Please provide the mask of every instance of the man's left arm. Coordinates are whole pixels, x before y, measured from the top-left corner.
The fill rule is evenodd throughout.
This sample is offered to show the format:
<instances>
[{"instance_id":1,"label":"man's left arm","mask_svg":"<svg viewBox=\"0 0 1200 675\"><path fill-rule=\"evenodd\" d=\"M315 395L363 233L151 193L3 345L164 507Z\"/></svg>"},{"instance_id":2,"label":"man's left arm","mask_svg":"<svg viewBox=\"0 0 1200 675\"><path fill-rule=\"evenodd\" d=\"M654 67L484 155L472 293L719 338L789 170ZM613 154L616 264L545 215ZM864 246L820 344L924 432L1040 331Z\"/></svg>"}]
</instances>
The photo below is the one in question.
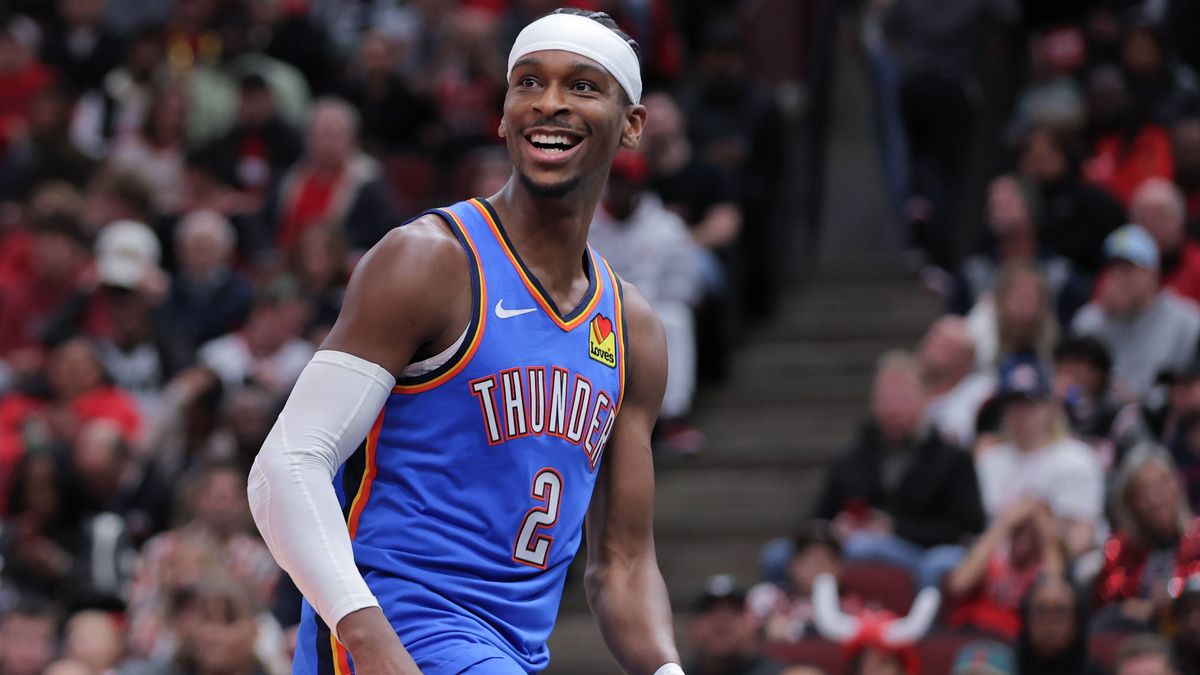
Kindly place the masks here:
<instances>
[{"instance_id":1,"label":"man's left arm","mask_svg":"<svg viewBox=\"0 0 1200 675\"><path fill-rule=\"evenodd\" d=\"M585 586L589 602L607 644L623 670L631 675L651 675L665 665L679 662L674 640L671 609L664 582L657 564L652 530L654 482L650 435L663 397L666 379L666 346L663 328L644 299L632 286L624 285L628 341L624 399L607 446L586 522L588 556Z\"/></svg>"}]
</instances>

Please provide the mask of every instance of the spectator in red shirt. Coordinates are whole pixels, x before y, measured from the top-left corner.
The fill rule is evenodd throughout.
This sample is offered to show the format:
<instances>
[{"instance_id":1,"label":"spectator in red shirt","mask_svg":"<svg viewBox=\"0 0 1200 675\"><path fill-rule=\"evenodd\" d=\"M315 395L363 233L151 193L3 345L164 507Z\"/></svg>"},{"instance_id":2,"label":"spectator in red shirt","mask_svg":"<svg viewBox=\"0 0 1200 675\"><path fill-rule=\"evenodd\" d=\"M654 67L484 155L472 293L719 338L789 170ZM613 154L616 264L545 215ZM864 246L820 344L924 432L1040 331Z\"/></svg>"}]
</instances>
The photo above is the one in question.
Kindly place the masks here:
<instances>
[{"instance_id":1,"label":"spectator in red shirt","mask_svg":"<svg viewBox=\"0 0 1200 675\"><path fill-rule=\"evenodd\" d=\"M265 231L274 231L277 247L286 255L294 248L305 231L320 224L344 230L352 249L361 253L375 244L395 223L379 165L358 149L359 115L353 107L338 99L322 99L313 104L306 139L306 151L302 160L284 175L278 188L265 202L262 214Z\"/></svg>"},{"instance_id":2,"label":"spectator in red shirt","mask_svg":"<svg viewBox=\"0 0 1200 675\"><path fill-rule=\"evenodd\" d=\"M16 16L7 20L0 29L0 154L7 152L11 143L25 135L33 102L39 93L53 83L54 77L50 69L35 59L40 40L40 31L35 23L26 17Z\"/></svg>"},{"instance_id":3,"label":"spectator in red shirt","mask_svg":"<svg viewBox=\"0 0 1200 675\"><path fill-rule=\"evenodd\" d=\"M1140 628L1153 627L1167 615L1171 600L1167 584L1174 576L1185 576L1200 565L1200 524L1190 510L1178 471L1167 453L1156 446L1143 445L1131 452L1118 474L1113 491L1117 528L1104 547L1104 566L1096 580L1096 596L1098 603L1110 606L1096 618L1102 626Z\"/></svg>"},{"instance_id":4,"label":"spectator in red shirt","mask_svg":"<svg viewBox=\"0 0 1200 675\"><path fill-rule=\"evenodd\" d=\"M1160 272L1162 285L1173 290L1182 297L1200 303L1200 244L1186 237L1186 206L1183 194L1174 184L1164 178L1151 178L1142 183L1133 194L1130 204L1131 221L1143 227L1155 241L1160 250Z\"/></svg>"},{"instance_id":5,"label":"spectator in red shirt","mask_svg":"<svg viewBox=\"0 0 1200 675\"><path fill-rule=\"evenodd\" d=\"M23 393L11 393L0 399L0 478L0 504L6 504L15 465L27 450L40 449L54 442L71 443L82 423L97 419L107 419L116 422L127 441L134 441L140 436L141 424L136 401L129 395L111 386L104 375L99 358L93 346L81 337L62 343L51 355L47 372L48 396L44 397Z\"/></svg>"},{"instance_id":6,"label":"spectator in red shirt","mask_svg":"<svg viewBox=\"0 0 1200 675\"><path fill-rule=\"evenodd\" d=\"M1126 82L1120 71L1112 66L1101 66L1092 73L1089 85L1089 100L1092 113L1093 132L1092 153L1083 166L1084 176L1092 183L1105 189L1123 203L1128 204L1136 188L1147 179L1155 176L1171 179L1175 173L1169 134L1165 128L1139 115L1131 99Z\"/></svg>"},{"instance_id":7,"label":"spectator in red shirt","mask_svg":"<svg viewBox=\"0 0 1200 675\"><path fill-rule=\"evenodd\" d=\"M1045 503L1034 499L1026 499L1011 506L997 518L983 535L969 550L963 561L948 576L945 586L948 597L957 602L947 620L950 626L966 626L994 633L1009 640L1016 638L1020 630L1020 602L1037 578L1042 574L1060 576L1066 572L1065 548L1059 538L1055 518Z\"/></svg>"}]
</instances>

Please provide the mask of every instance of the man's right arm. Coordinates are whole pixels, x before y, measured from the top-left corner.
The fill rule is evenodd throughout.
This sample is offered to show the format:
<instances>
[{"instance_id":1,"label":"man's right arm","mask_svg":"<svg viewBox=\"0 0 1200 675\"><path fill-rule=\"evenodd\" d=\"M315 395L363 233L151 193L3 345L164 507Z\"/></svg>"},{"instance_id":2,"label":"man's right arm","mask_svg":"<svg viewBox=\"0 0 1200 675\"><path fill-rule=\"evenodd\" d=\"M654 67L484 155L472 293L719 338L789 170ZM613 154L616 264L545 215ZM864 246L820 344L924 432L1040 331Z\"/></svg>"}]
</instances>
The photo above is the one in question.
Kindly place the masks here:
<instances>
[{"instance_id":1,"label":"man's right arm","mask_svg":"<svg viewBox=\"0 0 1200 675\"><path fill-rule=\"evenodd\" d=\"M248 489L253 517L275 558L353 656L358 673L417 673L417 667L404 649L355 565L350 536L331 481L339 466L357 449L374 423L398 376L423 346L433 349L451 343L468 321L470 290L466 255L452 234L433 216L392 232L362 259L350 282L341 314L325 343L303 372L253 466Z\"/></svg>"}]
</instances>

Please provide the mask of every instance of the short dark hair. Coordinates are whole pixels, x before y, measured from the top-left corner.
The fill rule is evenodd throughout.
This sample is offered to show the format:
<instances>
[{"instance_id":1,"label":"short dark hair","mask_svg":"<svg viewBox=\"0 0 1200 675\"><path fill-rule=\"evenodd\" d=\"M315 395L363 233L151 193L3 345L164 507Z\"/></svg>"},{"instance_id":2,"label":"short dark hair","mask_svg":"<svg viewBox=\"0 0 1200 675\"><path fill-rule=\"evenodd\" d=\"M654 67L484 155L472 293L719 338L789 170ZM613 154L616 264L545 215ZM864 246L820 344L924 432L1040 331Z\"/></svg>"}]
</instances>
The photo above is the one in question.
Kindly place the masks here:
<instances>
[{"instance_id":1,"label":"short dark hair","mask_svg":"<svg viewBox=\"0 0 1200 675\"><path fill-rule=\"evenodd\" d=\"M580 16L593 20L612 31L632 48L638 61L639 69L642 65L642 55L640 47L636 40L620 28L616 21L608 13L571 7L563 7L550 12L547 16L561 14ZM622 88L622 92L628 100L628 95Z\"/></svg>"},{"instance_id":2,"label":"short dark hair","mask_svg":"<svg viewBox=\"0 0 1200 675\"><path fill-rule=\"evenodd\" d=\"M1107 375L1112 367L1112 358L1108 348L1103 342L1093 336L1068 336L1058 343L1053 352L1053 359L1056 364L1065 361L1083 362Z\"/></svg>"},{"instance_id":3,"label":"short dark hair","mask_svg":"<svg viewBox=\"0 0 1200 675\"><path fill-rule=\"evenodd\" d=\"M1164 637L1151 633L1140 633L1125 638L1118 647L1113 663L1113 671L1119 675L1121 666L1127 662L1145 656L1160 656L1174 668L1171 646Z\"/></svg>"}]
</instances>

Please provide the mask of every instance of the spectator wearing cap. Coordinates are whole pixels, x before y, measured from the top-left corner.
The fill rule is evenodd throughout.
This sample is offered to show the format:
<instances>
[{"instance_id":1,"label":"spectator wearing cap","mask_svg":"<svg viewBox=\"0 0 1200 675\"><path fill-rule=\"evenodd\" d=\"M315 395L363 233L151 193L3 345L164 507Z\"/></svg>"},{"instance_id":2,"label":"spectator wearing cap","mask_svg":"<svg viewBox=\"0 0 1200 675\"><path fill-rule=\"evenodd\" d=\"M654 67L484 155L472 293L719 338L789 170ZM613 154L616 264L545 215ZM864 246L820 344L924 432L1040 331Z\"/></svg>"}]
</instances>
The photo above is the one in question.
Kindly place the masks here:
<instances>
[{"instance_id":1,"label":"spectator wearing cap","mask_svg":"<svg viewBox=\"0 0 1200 675\"><path fill-rule=\"evenodd\" d=\"M920 343L917 352L929 398L925 419L950 443L965 448L973 447L975 438L976 420L980 406L994 393L995 377L975 370L975 342L966 321L959 317L945 315L933 323Z\"/></svg>"},{"instance_id":2,"label":"spectator wearing cap","mask_svg":"<svg viewBox=\"0 0 1200 675\"><path fill-rule=\"evenodd\" d=\"M643 156L628 150L619 153L614 160L604 198L593 220L588 240L610 263L618 274L638 287L662 322L667 334L668 368L667 386L660 415L668 423L678 423L690 410L696 383L696 355L693 311L702 293L701 252L691 238L682 219L664 207L658 196L649 189L649 171Z\"/></svg>"},{"instance_id":3,"label":"spectator wearing cap","mask_svg":"<svg viewBox=\"0 0 1200 675\"><path fill-rule=\"evenodd\" d=\"M997 395L1003 416L1001 441L981 451L975 461L983 503L990 519L997 518L1014 504L1031 498L1045 502L1058 522L1070 555L1074 557L1092 548L1104 529L1103 506L1103 472L1100 462L1089 446L1069 436L1062 409L1053 399L1048 376L1040 363L1031 356L1014 356L1001 365Z\"/></svg>"},{"instance_id":4,"label":"spectator wearing cap","mask_svg":"<svg viewBox=\"0 0 1200 675\"><path fill-rule=\"evenodd\" d=\"M964 260L953 277L953 283L945 307L949 313L966 315L980 298L984 296L994 287L996 279L1007 262L1017 260L1033 263L1044 280L1050 304L1054 307L1058 316L1068 318L1086 301L1089 284L1075 273L1070 262L1038 241L1036 226L1040 205L1035 186L1027 178L1008 174L995 177L988 186L984 218L989 232L989 244L985 250Z\"/></svg>"},{"instance_id":5,"label":"spectator wearing cap","mask_svg":"<svg viewBox=\"0 0 1200 675\"><path fill-rule=\"evenodd\" d=\"M686 629L688 642L692 647L692 657L686 668L687 672L702 675L778 675L781 667L761 657L753 622L746 610L746 596L737 586L734 577L727 575L716 575L707 580L703 593L694 601Z\"/></svg>"},{"instance_id":6,"label":"spectator wearing cap","mask_svg":"<svg viewBox=\"0 0 1200 675\"><path fill-rule=\"evenodd\" d=\"M275 245L285 254L291 251L305 230L320 225L335 227L344 231L352 249L358 252L366 251L378 241L396 224L387 189L378 164L358 149L359 115L353 107L339 99L328 98L315 101L310 113L303 158L282 177L277 189L266 198L261 214L264 231L274 232Z\"/></svg>"},{"instance_id":7,"label":"spectator wearing cap","mask_svg":"<svg viewBox=\"0 0 1200 675\"><path fill-rule=\"evenodd\" d=\"M209 209L200 209L186 214L176 227L174 236L178 269L167 300L167 311L174 323L194 348L238 328L246 319L253 301L253 288L250 281L233 267L237 243L237 231L223 214Z\"/></svg>"},{"instance_id":8,"label":"spectator wearing cap","mask_svg":"<svg viewBox=\"0 0 1200 675\"><path fill-rule=\"evenodd\" d=\"M1130 206L1130 217L1132 222L1142 227L1154 240L1160 252L1160 274L1162 286L1195 303L1200 303L1200 243L1188 238L1186 230L1187 211L1183 193L1171 182L1162 178L1151 178L1142 183L1133 194Z\"/></svg>"},{"instance_id":9,"label":"spectator wearing cap","mask_svg":"<svg viewBox=\"0 0 1200 675\"><path fill-rule=\"evenodd\" d=\"M958 564L964 551L959 543L983 530L984 518L972 457L960 448L948 444L924 422L926 393L919 362L906 352L888 352L879 360L871 392L871 415L855 442L830 466L811 516L832 521L847 560L879 560L905 567L920 587L936 585L944 573Z\"/></svg>"},{"instance_id":10,"label":"spectator wearing cap","mask_svg":"<svg viewBox=\"0 0 1200 675\"><path fill-rule=\"evenodd\" d=\"M1180 675L1176 667L1173 661L1170 643L1160 635L1150 634L1137 634L1124 639L1118 648L1113 667L1113 675Z\"/></svg>"},{"instance_id":11,"label":"spectator wearing cap","mask_svg":"<svg viewBox=\"0 0 1200 675\"><path fill-rule=\"evenodd\" d=\"M1056 520L1044 502L1033 497L1014 503L996 518L980 538L971 546L963 560L948 576L944 587L951 609L947 618L947 625L984 631L1011 640L1017 637L1021 625L1019 611L1021 599L1040 575L1065 575L1067 563Z\"/></svg>"},{"instance_id":12,"label":"spectator wearing cap","mask_svg":"<svg viewBox=\"0 0 1200 675\"><path fill-rule=\"evenodd\" d=\"M240 330L217 338L201 346L197 354L199 363L215 372L227 390L233 390L250 383L261 385L274 396L280 396L289 391L314 352L313 345L300 336L308 318L308 305L298 292L298 287L289 278L282 278L259 291L245 323Z\"/></svg>"},{"instance_id":13,"label":"spectator wearing cap","mask_svg":"<svg viewBox=\"0 0 1200 675\"><path fill-rule=\"evenodd\" d=\"M1169 583L1173 577L1185 577L1200 564L1200 525L1189 507L1180 476L1168 453L1158 446L1147 444L1135 449L1117 473L1112 492L1115 531L1104 546L1105 558L1104 565L1096 580L1096 604L1108 606L1096 618L1100 626L1140 630L1157 628L1169 613Z\"/></svg>"},{"instance_id":14,"label":"spectator wearing cap","mask_svg":"<svg viewBox=\"0 0 1200 675\"><path fill-rule=\"evenodd\" d=\"M1009 646L992 640L977 640L964 645L956 654L950 675L1017 675L1015 660L1012 650Z\"/></svg>"},{"instance_id":15,"label":"spectator wearing cap","mask_svg":"<svg viewBox=\"0 0 1200 675\"><path fill-rule=\"evenodd\" d=\"M1069 336L1060 341L1054 351L1053 393L1056 400L1062 403L1067 413L1067 421L1073 434L1093 446L1097 451L1106 469L1119 464L1128 451L1138 444L1153 438L1154 434L1140 405L1119 402L1113 395L1109 386L1112 364L1107 347L1096 338L1089 336Z\"/></svg>"},{"instance_id":16,"label":"spectator wearing cap","mask_svg":"<svg viewBox=\"0 0 1200 675\"><path fill-rule=\"evenodd\" d=\"M1095 336L1109 347L1113 356L1114 388L1120 398L1128 400L1141 399L1153 404L1162 397L1154 394L1154 385L1159 374L1186 364L1196 352L1200 333L1200 310L1190 303L1162 289L1159 282L1160 256L1153 238L1139 225L1127 225L1112 233L1105 241L1105 251L1109 261L1105 271L1105 281L1098 298L1085 306L1075 318L1073 328L1078 334Z\"/></svg>"},{"instance_id":17,"label":"spectator wearing cap","mask_svg":"<svg viewBox=\"0 0 1200 675\"><path fill-rule=\"evenodd\" d=\"M839 578L841 571L841 547L827 521L811 520L803 524L790 543L790 556L786 562L780 583L762 582L752 587L747 594L747 609L759 627L762 637L768 642L795 642L814 633L814 614L812 600L813 583L818 575L827 573ZM851 613L856 613L863 608L860 599L843 597L842 604Z\"/></svg>"}]
</instances>

